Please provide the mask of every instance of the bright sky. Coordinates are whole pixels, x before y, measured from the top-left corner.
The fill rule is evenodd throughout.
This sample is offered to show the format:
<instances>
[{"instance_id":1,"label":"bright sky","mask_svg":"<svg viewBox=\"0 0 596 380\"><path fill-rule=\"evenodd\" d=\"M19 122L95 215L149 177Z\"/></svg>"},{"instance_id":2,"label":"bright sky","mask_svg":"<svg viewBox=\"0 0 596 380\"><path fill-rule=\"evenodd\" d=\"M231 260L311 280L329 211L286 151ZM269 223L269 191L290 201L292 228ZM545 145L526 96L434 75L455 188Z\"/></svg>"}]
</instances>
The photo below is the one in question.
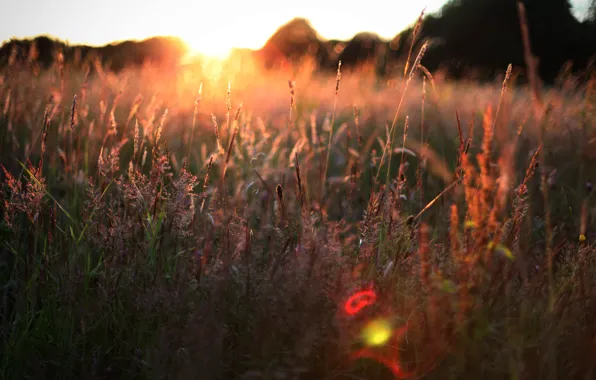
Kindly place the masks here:
<instances>
[{"instance_id":1,"label":"bright sky","mask_svg":"<svg viewBox=\"0 0 596 380\"><path fill-rule=\"evenodd\" d=\"M126 39L142 39L158 35L169 35L181 37L195 50L212 55L224 55L233 47L260 48L271 34L280 26L295 17L306 17L324 39L348 39L358 32L374 32L389 40L414 21L425 6L428 13L438 9L446 0L295 0L132 0L64 0L60 2L44 0L3 1L0 14L0 41L16 38L32 37L41 34L50 35L68 41L72 44L83 43L98 45ZM572 0L577 10L585 8L589 0Z\"/></svg>"}]
</instances>

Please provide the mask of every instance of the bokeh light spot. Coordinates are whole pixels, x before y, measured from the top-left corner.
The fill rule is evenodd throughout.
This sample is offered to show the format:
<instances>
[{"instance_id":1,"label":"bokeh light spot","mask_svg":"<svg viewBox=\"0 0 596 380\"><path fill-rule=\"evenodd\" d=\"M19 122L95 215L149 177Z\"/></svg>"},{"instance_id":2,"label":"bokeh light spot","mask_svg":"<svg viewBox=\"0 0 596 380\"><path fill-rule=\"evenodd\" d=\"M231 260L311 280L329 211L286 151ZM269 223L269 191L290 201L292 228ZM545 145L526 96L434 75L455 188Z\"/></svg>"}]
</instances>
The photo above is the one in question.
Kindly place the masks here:
<instances>
[{"instance_id":1,"label":"bokeh light spot","mask_svg":"<svg viewBox=\"0 0 596 380\"><path fill-rule=\"evenodd\" d=\"M374 320L368 323L364 328L362 332L362 336L366 344L370 346L378 346L383 345L391 338L392 334L392 327L388 320L382 319Z\"/></svg>"}]
</instances>

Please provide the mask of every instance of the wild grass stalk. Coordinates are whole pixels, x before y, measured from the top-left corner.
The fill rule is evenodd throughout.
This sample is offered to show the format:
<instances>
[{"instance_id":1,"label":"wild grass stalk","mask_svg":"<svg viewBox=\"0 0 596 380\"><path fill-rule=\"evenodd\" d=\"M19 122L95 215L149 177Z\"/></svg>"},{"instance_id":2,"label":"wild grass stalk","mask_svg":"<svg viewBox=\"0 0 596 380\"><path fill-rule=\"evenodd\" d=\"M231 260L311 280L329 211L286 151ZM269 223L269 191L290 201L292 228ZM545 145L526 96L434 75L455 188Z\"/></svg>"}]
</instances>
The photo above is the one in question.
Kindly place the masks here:
<instances>
[{"instance_id":1,"label":"wild grass stalk","mask_svg":"<svg viewBox=\"0 0 596 380\"><path fill-rule=\"evenodd\" d=\"M186 161L189 166L190 164L191 151L193 148L193 140L195 132L196 124L196 120L198 113L200 104L202 97L202 90L203 86L201 82L194 104L193 115L192 121L192 125L190 133L187 156Z\"/></svg>"},{"instance_id":2,"label":"wild grass stalk","mask_svg":"<svg viewBox=\"0 0 596 380\"><path fill-rule=\"evenodd\" d=\"M335 91L332 115L330 123L330 129L327 150L326 158L324 164L324 169L322 175L321 182L320 199L322 200L325 192L330 155L331 155L331 150L333 134L333 130L335 122L337 105L337 100L339 92L339 88L341 80L341 61L339 61L337 70L336 79Z\"/></svg>"},{"instance_id":3,"label":"wild grass stalk","mask_svg":"<svg viewBox=\"0 0 596 380\"><path fill-rule=\"evenodd\" d=\"M422 46L420 50L408 77L404 84L404 86L400 100L397 107L389 133L389 138L386 145L383 150L376 177L377 181L379 177L381 168L382 168L387 151L389 152L388 166L386 180L386 186L388 185L391 177L390 174L391 163L395 136L395 128L400 111L410 83L414 76L414 73L420 63L421 60L425 53L428 46L428 42L425 42Z\"/></svg>"}]
</instances>

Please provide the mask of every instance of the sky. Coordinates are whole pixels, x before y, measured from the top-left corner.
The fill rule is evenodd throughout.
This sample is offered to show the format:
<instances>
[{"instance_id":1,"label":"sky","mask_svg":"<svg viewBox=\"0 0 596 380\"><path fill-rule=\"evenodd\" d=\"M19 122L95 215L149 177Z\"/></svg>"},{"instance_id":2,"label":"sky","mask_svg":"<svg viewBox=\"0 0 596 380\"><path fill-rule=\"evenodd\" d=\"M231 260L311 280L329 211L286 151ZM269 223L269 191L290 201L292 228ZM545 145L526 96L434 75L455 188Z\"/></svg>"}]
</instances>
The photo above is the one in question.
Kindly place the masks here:
<instances>
[{"instance_id":1,"label":"sky","mask_svg":"<svg viewBox=\"0 0 596 380\"><path fill-rule=\"evenodd\" d=\"M415 21L423 8L430 12L440 9L446 0L284 0L71 0L53 1L45 0L0 0L5 5L0 5L0 42L15 38L27 38L43 34L65 40L72 44L102 45L110 42L167 35L181 37L191 49L214 56L224 55L233 47L259 49L278 27L296 17L306 17L323 38L345 40L360 32L373 32L386 39L393 37L407 26ZM585 9L590 0L571 0L577 13Z\"/></svg>"}]
</instances>

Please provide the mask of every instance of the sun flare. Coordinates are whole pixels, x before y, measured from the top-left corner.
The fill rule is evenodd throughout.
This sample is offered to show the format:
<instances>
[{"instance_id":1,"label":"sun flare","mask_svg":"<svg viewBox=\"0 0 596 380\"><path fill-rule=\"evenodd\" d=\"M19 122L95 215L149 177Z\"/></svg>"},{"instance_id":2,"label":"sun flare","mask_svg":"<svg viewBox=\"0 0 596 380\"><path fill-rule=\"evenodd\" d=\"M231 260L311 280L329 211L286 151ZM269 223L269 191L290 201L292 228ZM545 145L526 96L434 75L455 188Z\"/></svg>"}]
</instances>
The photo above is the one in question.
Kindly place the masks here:
<instances>
[{"instance_id":1,"label":"sun flare","mask_svg":"<svg viewBox=\"0 0 596 380\"><path fill-rule=\"evenodd\" d=\"M198 55L217 60L224 60L228 58L234 49L246 49L256 50L261 48L269 37L276 29L276 23L262 23L251 28L245 27L240 29L241 31L226 24L222 24L216 20L206 20L202 23L197 25L185 16L178 19L179 25L177 24L171 28L174 34L181 38L187 45L190 55Z\"/></svg>"},{"instance_id":2,"label":"sun flare","mask_svg":"<svg viewBox=\"0 0 596 380\"><path fill-rule=\"evenodd\" d=\"M391 325L388 320L382 319L374 320L368 323L365 327L362 332L362 337L365 342L368 346L375 346L384 345L390 338L393 332Z\"/></svg>"},{"instance_id":3,"label":"sun flare","mask_svg":"<svg viewBox=\"0 0 596 380\"><path fill-rule=\"evenodd\" d=\"M224 60L229 57L234 47L230 44L222 43L221 41L213 40L207 40L203 38L189 37L182 36L182 38L185 42L188 48L190 55L200 55L211 59Z\"/></svg>"}]
</instances>

